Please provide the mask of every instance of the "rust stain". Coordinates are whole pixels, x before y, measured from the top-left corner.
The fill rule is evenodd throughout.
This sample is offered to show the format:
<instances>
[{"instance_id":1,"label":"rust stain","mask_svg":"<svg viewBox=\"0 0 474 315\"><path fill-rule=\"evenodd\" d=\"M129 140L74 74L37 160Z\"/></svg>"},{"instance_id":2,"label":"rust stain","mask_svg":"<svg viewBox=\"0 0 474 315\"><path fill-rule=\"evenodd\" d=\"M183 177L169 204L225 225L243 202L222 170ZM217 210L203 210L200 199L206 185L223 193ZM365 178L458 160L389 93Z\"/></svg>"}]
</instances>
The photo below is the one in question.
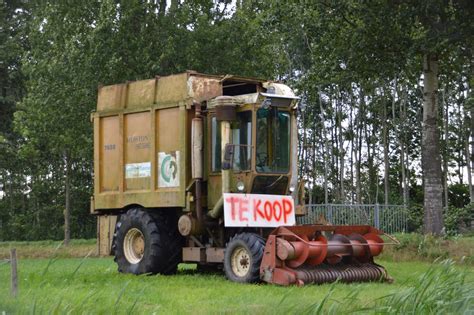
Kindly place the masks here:
<instances>
[{"instance_id":1,"label":"rust stain","mask_svg":"<svg viewBox=\"0 0 474 315\"><path fill-rule=\"evenodd\" d=\"M195 99L200 102L201 101L213 98L222 94L222 86L219 80L214 79L210 79L199 77L194 77L192 83L192 89Z\"/></svg>"}]
</instances>

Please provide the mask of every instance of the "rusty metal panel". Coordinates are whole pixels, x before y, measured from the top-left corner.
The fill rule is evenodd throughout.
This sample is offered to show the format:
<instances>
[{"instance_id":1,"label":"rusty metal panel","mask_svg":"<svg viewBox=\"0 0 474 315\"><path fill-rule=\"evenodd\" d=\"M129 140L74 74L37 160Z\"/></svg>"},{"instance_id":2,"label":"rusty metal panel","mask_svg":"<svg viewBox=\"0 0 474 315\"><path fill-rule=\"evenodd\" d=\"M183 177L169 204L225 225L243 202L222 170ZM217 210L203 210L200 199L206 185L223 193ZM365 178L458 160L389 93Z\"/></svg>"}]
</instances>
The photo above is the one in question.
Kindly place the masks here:
<instances>
[{"instance_id":1,"label":"rusty metal panel","mask_svg":"<svg viewBox=\"0 0 474 315\"><path fill-rule=\"evenodd\" d=\"M95 166L94 195L92 208L95 214L107 209L120 209L131 204L137 204L147 207L186 207L185 187L191 182L190 139L191 129L190 124L195 113L191 105L194 97L201 100L221 93L220 77L187 72L180 74L99 88L97 111L94 115L94 156Z\"/></svg>"},{"instance_id":2,"label":"rusty metal panel","mask_svg":"<svg viewBox=\"0 0 474 315\"><path fill-rule=\"evenodd\" d=\"M124 167L125 186L124 191L135 190L150 190L151 172L151 154L150 113L151 112L147 111L145 112L131 113L124 115Z\"/></svg>"},{"instance_id":3,"label":"rusty metal panel","mask_svg":"<svg viewBox=\"0 0 474 315\"><path fill-rule=\"evenodd\" d=\"M186 262L205 262L206 260L206 255L205 248L195 247L184 247L183 250L183 261Z\"/></svg>"},{"instance_id":4,"label":"rusty metal panel","mask_svg":"<svg viewBox=\"0 0 474 315\"><path fill-rule=\"evenodd\" d=\"M105 215L96 217L98 221L97 224L98 225L97 232L97 240L98 254L101 256L105 256L110 255L113 237L115 231L115 227L117 219L117 216L113 215Z\"/></svg>"},{"instance_id":5,"label":"rusty metal panel","mask_svg":"<svg viewBox=\"0 0 474 315\"><path fill-rule=\"evenodd\" d=\"M206 260L207 262L218 263L223 263L224 261L224 248L210 247L211 248L206 248Z\"/></svg>"},{"instance_id":6,"label":"rusty metal panel","mask_svg":"<svg viewBox=\"0 0 474 315\"><path fill-rule=\"evenodd\" d=\"M156 149L157 173L156 175L157 181L156 186L159 188L176 188L180 187L182 183L181 173L184 171L184 159L183 152L181 152L181 142L185 141L180 135L181 130L180 111L179 107L156 110L156 113Z\"/></svg>"},{"instance_id":7,"label":"rusty metal panel","mask_svg":"<svg viewBox=\"0 0 474 315\"><path fill-rule=\"evenodd\" d=\"M155 102L156 103L176 102L186 100L188 97L187 85L188 73L183 73L159 78L157 88Z\"/></svg>"},{"instance_id":8,"label":"rusty metal panel","mask_svg":"<svg viewBox=\"0 0 474 315\"><path fill-rule=\"evenodd\" d=\"M208 208L210 209L214 207L214 206L222 196L222 180L221 175L215 174L210 174L208 178Z\"/></svg>"},{"instance_id":9,"label":"rusty metal panel","mask_svg":"<svg viewBox=\"0 0 474 315\"><path fill-rule=\"evenodd\" d=\"M96 112L91 116L93 117L94 135L94 172L95 176L93 177L94 183L94 196L98 195L100 192L100 166L99 168L100 160L100 152L99 148L100 144L100 121L99 116ZM91 211L92 213L95 208L95 204L91 204ZM91 201L94 203L94 200Z\"/></svg>"},{"instance_id":10,"label":"rusty metal panel","mask_svg":"<svg viewBox=\"0 0 474 315\"><path fill-rule=\"evenodd\" d=\"M157 143L156 143L158 151L169 151L178 149L179 126L180 122L179 117L179 107L174 107L156 111L156 131L157 129L156 139Z\"/></svg>"},{"instance_id":11,"label":"rusty metal panel","mask_svg":"<svg viewBox=\"0 0 474 315\"><path fill-rule=\"evenodd\" d=\"M99 88L98 93L97 110L100 111L107 110L120 109L124 107L124 99L126 94L127 84L115 84L117 85L105 86Z\"/></svg>"},{"instance_id":12,"label":"rusty metal panel","mask_svg":"<svg viewBox=\"0 0 474 315\"><path fill-rule=\"evenodd\" d=\"M210 247L211 248L193 247L183 247L183 262L198 262L219 263L223 263L224 259L224 248Z\"/></svg>"},{"instance_id":13,"label":"rusty metal panel","mask_svg":"<svg viewBox=\"0 0 474 315\"><path fill-rule=\"evenodd\" d=\"M190 97L199 102L213 98L222 95L222 84L220 79L214 78L208 78L201 76L191 75L188 80L188 93Z\"/></svg>"},{"instance_id":14,"label":"rusty metal panel","mask_svg":"<svg viewBox=\"0 0 474 315\"><path fill-rule=\"evenodd\" d=\"M119 123L119 116L100 117L99 135L100 133L99 144L99 164L100 192L118 191L120 179L119 175L120 163L119 148L120 144Z\"/></svg>"},{"instance_id":15,"label":"rusty metal panel","mask_svg":"<svg viewBox=\"0 0 474 315\"><path fill-rule=\"evenodd\" d=\"M193 107L191 110L186 110L182 118L183 120L183 125L187 127L183 129L182 137L186 138L183 144L185 148L186 155L185 166L185 173L182 179L185 181L186 185L191 182L192 178L191 155L192 147L191 149L192 143L191 139L192 137L191 133L192 125L192 121L195 116L195 111Z\"/></svg>"},{"instance_id":16,"label":"rusty metal panel","mask_svg":"<svg viewBox=\"0 0 474 315\"><path fill-rule=\"evenodd\" d=\"M150 80L144 80L128 83L128 87L126 107L129 108L138 108L147 106L151 106L154 102L156 82L155 78Z\"/></svg>"}]
</instances>

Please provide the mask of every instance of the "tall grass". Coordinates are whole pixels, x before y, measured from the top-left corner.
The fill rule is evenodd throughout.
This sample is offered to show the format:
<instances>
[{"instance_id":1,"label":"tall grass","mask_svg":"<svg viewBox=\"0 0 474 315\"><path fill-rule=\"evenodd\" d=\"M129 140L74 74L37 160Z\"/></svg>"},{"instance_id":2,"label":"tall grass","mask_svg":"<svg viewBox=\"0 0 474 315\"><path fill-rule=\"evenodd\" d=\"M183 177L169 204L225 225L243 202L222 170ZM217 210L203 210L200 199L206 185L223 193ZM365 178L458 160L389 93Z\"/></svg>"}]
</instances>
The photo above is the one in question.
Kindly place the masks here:
<instances>
[{"instance_id":1,"label":"tall grass","mask_svg":"<svg viewBox=\"0 0 474 315\"><path fill-rule=\"evenodd\" d=\"M432 262L437 259L451 259L459 263L474 265L474 237L468 237L451 236L443 237L435 237L431 235L424 235L413 233L403 234L396 234L397 239L401 242L397 245L385 246L382 254L379 258L386 260L397 261L423 261Z\"/></svg>"},{"instance_id":2,"label":"tall grass","mask_svg":"<svg viewBox=\"0 0 474 315\"><path fill-rule=\"evenodd\" d=\"M245 314L406 314L466 314L474 312L474 285L468 281L474 279L472 267L468 267L466 272L451 261L445 261L431 265L412 263L388 264L396 276L396 284L378 283L348 284L334 283L327 285L309 285L302 287L282 287L271 285L242 285L229 282L220 275L203 275L189 270L189 266L182 267L179 275L170 277L160 276L138 276L118 274L111 259L100 259L85 257L80 260L62 260L52 255L51 259L40 262L36 260L27 261L20 271L23 280L18 301L3 297L0 287L0 313L61 314L67 313L78 314L128 314L137 313L206 314L210 313ZM8 279L7 268L0 266L0 280Z\"/></svg>"},{"instance_id":3,"label":"tall grass","mask_svg":"<svg viewBox=\"0 0 474 315\"><path fill-rule=\"evenodd\" d=\"M10 248L16 248L18 257L19 259L32 258L49 258L54 255L58 258L68 258L72 257L81 258L83 257L92 251L91 256L97 256L97 248L95 239L89 240L80 240L72 240L68 246L60 246L64 243L61 241L42 241L20 242L0 242L0 260L9 258Z\"/></svg>"},{"instance_id":4,"label":"tall grass","mask_svg":"<svg viewBox=\"0 0 474 315\"><path fill-rule=\"evenodd\" d=\"M465 314L474 312L474 295L472 283L466 283L466 277L465 273L456 268L452 260L446 260L438 264L433 266L426 272L421 275L418 282L413 286L403 290L381 298L375 309L377 313L390 314Z\"/></svg>"},{"instance_id":5,"label":"tall grass","mask_svg":"<svg viewBox=\"0 0 474 315\"><path fill-rule=\"evenodd\" d=\"M434 264L415 281L400 284L404 288L400 290L393 290L394 292L371 301L365 302L361 299L360 295L363 289L360 285L355 285L352 291L342 298L335 297L338 288L336 283L332 284L326 295L319 301L308 306L294 305L284 305L284 299L279 303L275 313L283 314L290 309L292 313L305 314L345 314L349 313L372 314L468 314L474 314L474 283L466 281L466 273L458 268L452 260L445 260Z\"/></svg>"}]
</instances>

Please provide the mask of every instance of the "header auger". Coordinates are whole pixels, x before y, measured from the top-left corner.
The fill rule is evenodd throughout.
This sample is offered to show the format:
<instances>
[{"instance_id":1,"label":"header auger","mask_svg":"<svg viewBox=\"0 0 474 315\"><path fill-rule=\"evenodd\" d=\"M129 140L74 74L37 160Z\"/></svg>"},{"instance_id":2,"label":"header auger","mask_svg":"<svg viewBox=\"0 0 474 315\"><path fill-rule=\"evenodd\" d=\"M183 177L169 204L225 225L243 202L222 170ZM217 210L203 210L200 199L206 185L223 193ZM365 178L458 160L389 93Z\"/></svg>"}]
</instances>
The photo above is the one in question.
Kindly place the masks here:
<instances>
[{"instance_id":1,"label":"header auger","mask_svg":"<svg viewBox=\"0 0 474 315\"><path fill-rule=\"evenodd\" d=\"M245 283L261 281L281 285L299 285L314 283L390 280L384 268L374 263L373 258L380 254L385 244L381 238L382 232L369 226L296 225L296 217L305 215L303 183L297 179L297 115L298 98L288 86L270 81L227 75L223 76L208 75L190 71L180 74L140 81L100 87L96 111L91 115L94 126L94 195L91 199L91 212L98 217L98 252L103 255L113 254L120 272L139 274L148 273L172 274L180 262L197 263L200 268L223 268L229 280Z\"/></svg>"},{"instance_id":2,"label":"header auger","mask_svg":"<svg viewBox=\"0 0 474 315\"><path fill-rule=\"evenodd\" d=\"M361 282L390 280L384 268L374 263L373 257L377 256L383 251L384 241L380 236L381 232L369 226L337 226L315 225L303 225L305 226L281 227L277 228L268 236L260 269L261 279L266 282L282 285L315 283L318 284L337 281L346 282Z\"/></svg>"}]
</instances>

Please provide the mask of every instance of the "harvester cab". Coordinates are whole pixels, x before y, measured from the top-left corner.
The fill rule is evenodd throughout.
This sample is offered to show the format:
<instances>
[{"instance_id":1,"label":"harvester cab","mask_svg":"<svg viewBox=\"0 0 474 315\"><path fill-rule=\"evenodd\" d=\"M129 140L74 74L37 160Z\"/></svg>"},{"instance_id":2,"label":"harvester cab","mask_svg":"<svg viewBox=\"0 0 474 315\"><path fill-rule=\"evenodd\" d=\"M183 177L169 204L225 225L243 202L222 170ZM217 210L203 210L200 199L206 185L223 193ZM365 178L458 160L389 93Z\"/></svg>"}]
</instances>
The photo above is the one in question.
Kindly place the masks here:
<instances>
[{"instance_id":1,"label":"harvester cab","mask_svg":"<svg viewBox=\"0 0 474 315\"><path fill-rule=\"evenodd\" d=\"M120 272L173 274L180 262L197 263L199 268L223 269L228 279L244 283L261 281L282 285L333 282L372 281L389 279L384 268L372 261L383 249L382 232L370 226L296 225L296 216L305 215L303 184L297 179L297 125L296 118L298 98L288 86L275 82L232 76L210 76L187 71L183 74L105 87L99 89L98 110L93 116L95 134L95 189L91 204L92 213L98 215L98 245L100 254L114 254Z\"/></svg>"}]
</instances>

